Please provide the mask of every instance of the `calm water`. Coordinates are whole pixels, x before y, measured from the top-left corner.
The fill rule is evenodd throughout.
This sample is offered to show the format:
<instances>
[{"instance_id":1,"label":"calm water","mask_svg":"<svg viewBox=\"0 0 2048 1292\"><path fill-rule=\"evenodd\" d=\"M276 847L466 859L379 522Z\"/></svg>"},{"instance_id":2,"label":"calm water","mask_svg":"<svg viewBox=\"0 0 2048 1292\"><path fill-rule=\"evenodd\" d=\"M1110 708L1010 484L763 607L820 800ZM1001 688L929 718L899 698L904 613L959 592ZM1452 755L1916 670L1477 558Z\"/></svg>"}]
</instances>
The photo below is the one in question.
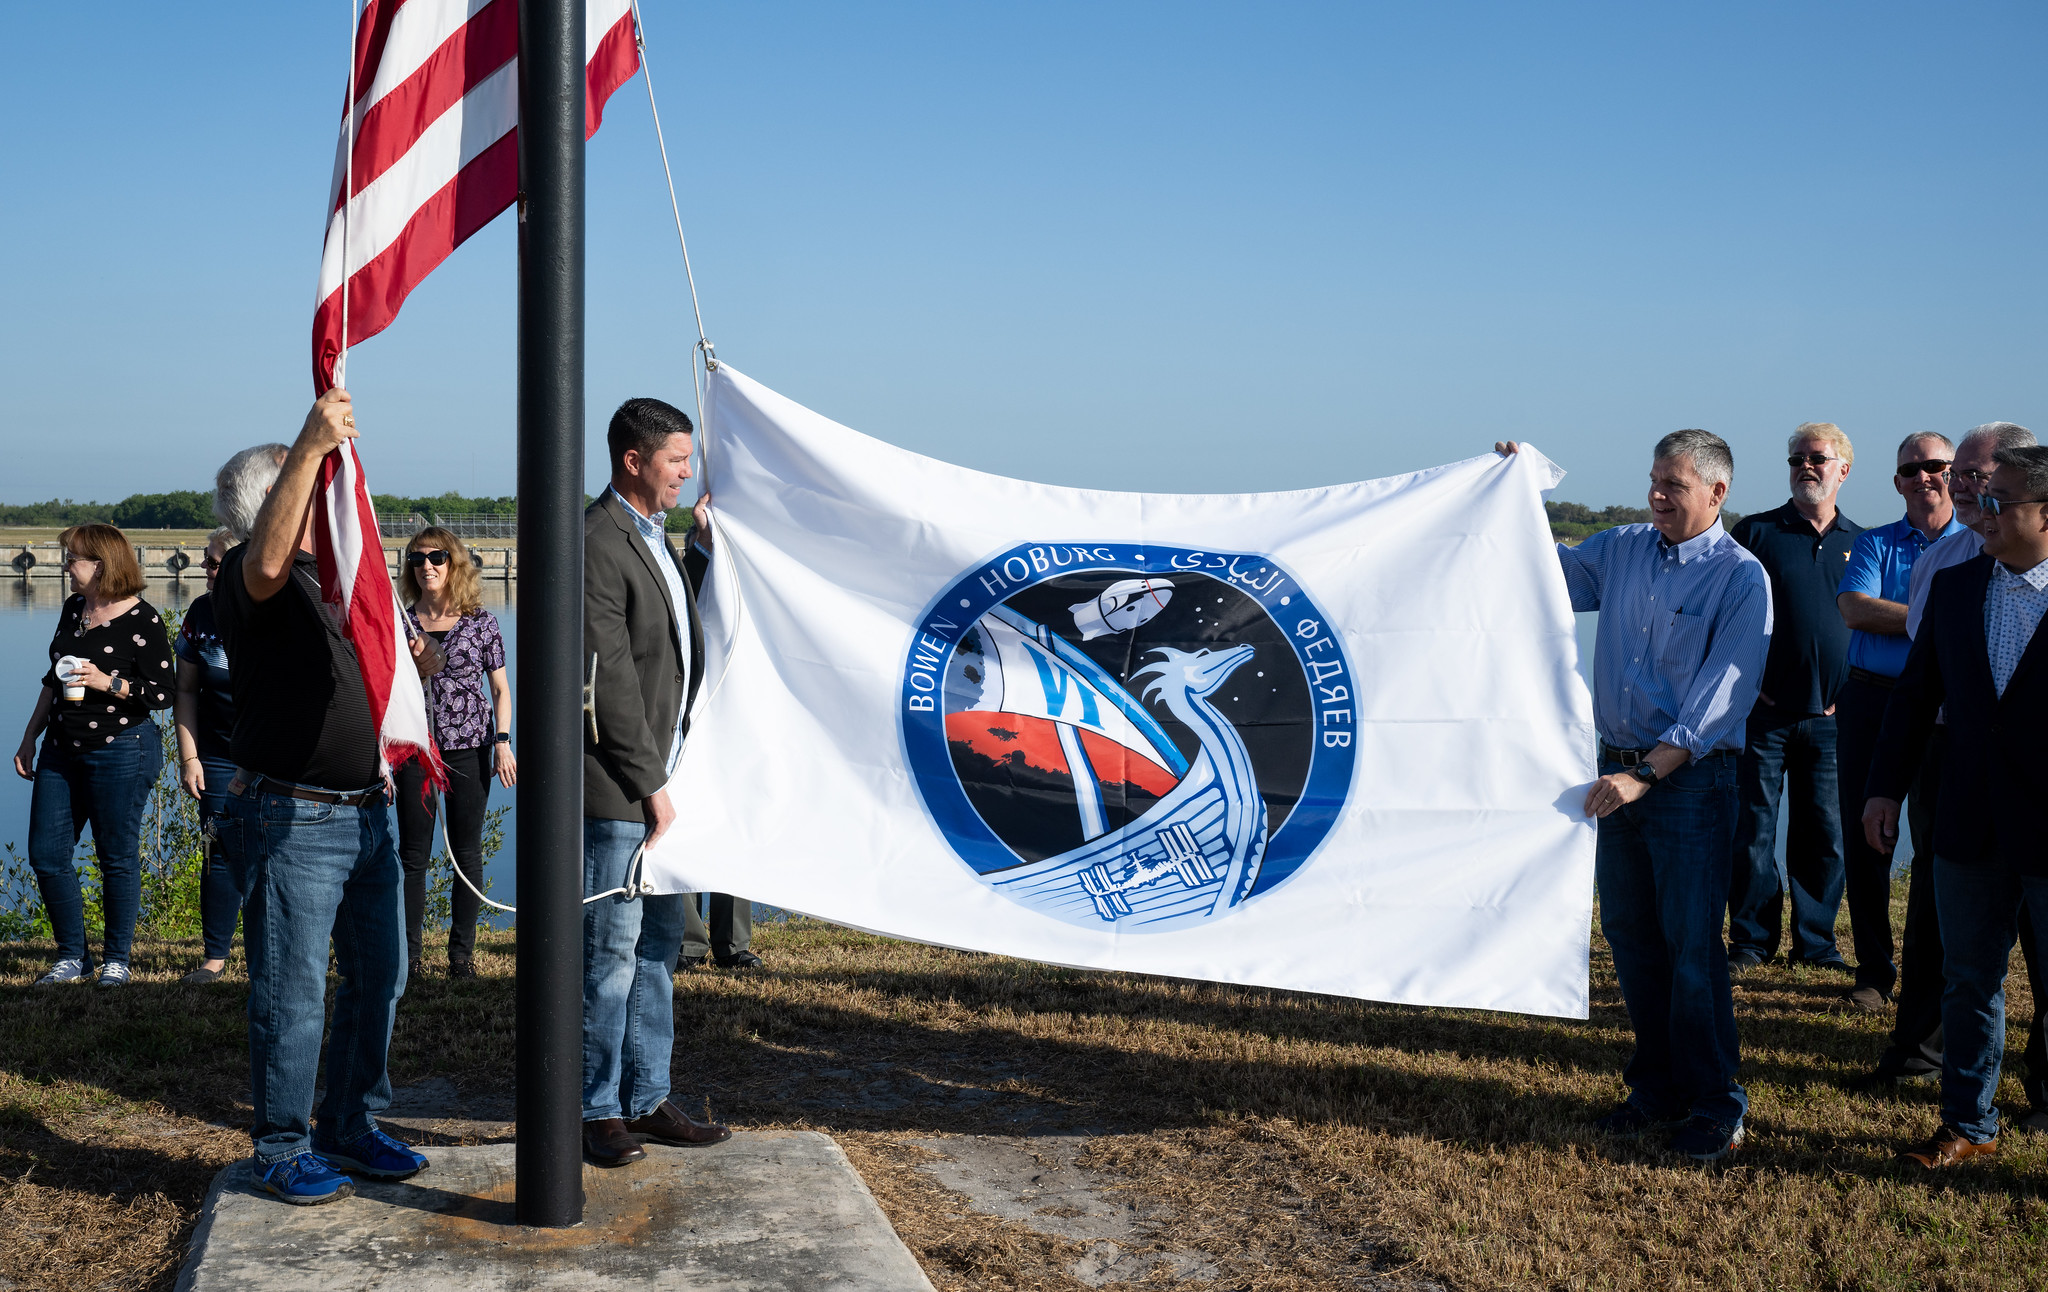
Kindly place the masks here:
<instances>
[{"instance_id":1,"label":"calm water","mask_svg":"<svg viewBox=\"0 0 2048 1292\"><path fill-rule=\"evenodd\" d=\"M0 725L10 757L24 727L38 692L38 680L47 666L47 652L68 584L58 579L6 580L0 584ZM485 865L492 899L516 906L515 852L517 791L492 783L491 807L511 807L504 820L506 846ZM25 857L30 805L30 784L13 776L10 771L0 792L0 844L12 842ZM498 617L506 644L508 674L516 676L516 584L483 584L484 606ZM162 609L181 610L204 589L203 583L196 579L183 582L153 581L143 595L149 603ZM519 731L515 709L513 732L516 750ZM169 722L169 710L158 715L159 722Z\"/></svg>"}]
</instances>

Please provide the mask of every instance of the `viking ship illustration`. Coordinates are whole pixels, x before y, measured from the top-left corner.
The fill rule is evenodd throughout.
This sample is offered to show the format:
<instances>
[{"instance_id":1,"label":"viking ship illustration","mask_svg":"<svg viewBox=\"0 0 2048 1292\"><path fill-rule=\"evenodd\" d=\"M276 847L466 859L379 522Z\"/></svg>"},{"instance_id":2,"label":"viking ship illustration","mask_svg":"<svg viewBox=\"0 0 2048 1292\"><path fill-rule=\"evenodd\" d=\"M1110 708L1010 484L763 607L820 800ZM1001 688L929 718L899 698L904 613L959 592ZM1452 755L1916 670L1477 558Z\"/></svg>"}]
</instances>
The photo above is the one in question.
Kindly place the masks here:
<instances>
[{"instance_id":1,"label":"viking ship illustration","mask_svg":"<svg viewBox=\"0 0 2048 1292\"><path fill-rule=\"evenodd\" d=\"M1144 700L1157 700L1196 736L1200 747L1191 761L1181 754L1152 713L1102 668L1057 634L1004 606L996 606L978 624L987 647L978 695L967 707L1044 717L1055 723L1073 782L1085 843L1066 852L989 875L992 886L1049 914L1066 918L1091 914L1108 923L1143 924L1220 912L1242 900L1253 886L1266 843L1266 811L1248 751L1234 725L1207 700L1254 652L1252 645L1193 651L1156 647L1132 681L1145 681ZM1178 783L1143 814L1118 830L1108 830L1097 777L1079 737L1090 730L1160 764L1179 777Z\"/></svg>"}]
</instances>

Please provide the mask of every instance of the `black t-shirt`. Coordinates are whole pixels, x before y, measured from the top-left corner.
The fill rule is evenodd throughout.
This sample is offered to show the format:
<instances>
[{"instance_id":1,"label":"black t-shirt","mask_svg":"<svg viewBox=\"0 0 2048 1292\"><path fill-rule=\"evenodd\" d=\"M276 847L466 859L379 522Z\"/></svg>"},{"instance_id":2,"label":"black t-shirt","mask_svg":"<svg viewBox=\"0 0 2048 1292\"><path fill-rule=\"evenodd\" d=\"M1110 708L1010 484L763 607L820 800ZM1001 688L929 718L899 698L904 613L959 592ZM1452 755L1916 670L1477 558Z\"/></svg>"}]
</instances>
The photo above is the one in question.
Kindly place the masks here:
<instances>
[{"instance_id":1,"label":"black t-shirt","mask_svg":"<svg viewBox=\"0 0 2048 1292\"><path fill-rule=\"evenodd\" d=\"M1757 702L1751 720L1788 722L1823 713L1833 702L1847 675L1850 634L1837 605L1837 590L1861 527L1840 513L1826 535L1818 534L1790 501L1780 508L1743 517L1731 535L1758 558L1770 577L1774 625L1760 691L1775 703Z\"/></svg>"},{"instance_id":2,"label":"black t-shirt","mask_svg":"<svg viewBox=\"0 0 2048 1292\"><path fill-rule=\"evenodd\" d=\"M339 630L338 609L321 604L316 561L310 553L296 553L289 579L270 599L258 603L249 595L242 575L246 545L233 548L224 559L212 598L216 625L227 651L235 715L231 744L232 759L242 769L283 780L338 791L365 789L381 777L382 761L355 650Z\"/></svg>"},{"instance_id":3,"label":"black t-shirt","mask_svg":"<svg viewBox=\"0 0 2048 1292\"><path fill-rule=\"evenodd\" d=\"M184 616L174 650L185 667L197 670L195 741L198 756L204 759L230 760L234 712L228 656L215 622L212 595L205 593L191 603Z\"/></svg>"},{"instance_id":4,"label":"black t-shirt","mask_svg":"<svg viewBox=\"0 0 2048 1292\"><path fill-rule=\"evenodd\" d=\"M51 666L41 681L56 693L50 712L50 740L59 741L61 749L87 752L151 722L150 711L171 706L174 682L170 644L159 612L140 598L131 609L96 627L81 627L85 597L75 594L65 601L49 651ZM103 672L129 681L129 695L124 699L96 689L85 689L83 700L64 700L55 662L67 656L88 660Z\"/></svg>"}]
</instances>

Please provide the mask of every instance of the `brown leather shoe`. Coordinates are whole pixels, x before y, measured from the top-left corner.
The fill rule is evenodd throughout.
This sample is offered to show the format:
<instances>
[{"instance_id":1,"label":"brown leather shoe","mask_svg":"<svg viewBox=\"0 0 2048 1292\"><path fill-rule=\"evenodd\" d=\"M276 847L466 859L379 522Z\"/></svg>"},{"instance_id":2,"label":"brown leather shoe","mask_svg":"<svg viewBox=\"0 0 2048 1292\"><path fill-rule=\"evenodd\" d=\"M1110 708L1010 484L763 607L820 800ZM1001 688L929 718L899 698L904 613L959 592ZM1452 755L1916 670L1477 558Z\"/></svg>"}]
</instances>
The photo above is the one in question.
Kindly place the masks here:
<instances>
[{"instance_id":1,"label":"brown leather shoe","mask_svg":"<svg viewBox=\"0 0 2048 1292\"><path fill-rule=\"evenodd\" d=\"M623 1124L625 1131L669 1146L686 1147L719 1143L730 1138L731 1130L722 1125L698 1121L685 1114L671 1102L664 1100L651 1113Z\"/></svg>"},{"instance_id":2,"label":"brown leather shoe","mask_svg":"<svg viewBox=\"0 0 2048 1292\"><path fill-rule=\"evenodd\" d=\"M1844 993L1843 998L1852 1008L1869 1013L1882 1013L1886 1009L1888 998L1874 988L1866 986L1859 986Z\"/></svg>"},{"instance_id":3,"label":"brown leather shoe","mask_svg":"<svg viewBox=\"0 0 2048 1292\"><path fill-rule=\"evenodd\" d=\"M1948 1124L1942 1124L1930 1139L1903 1150L1899 1156L1901 1161L1909 1161L1929 1170L1945 1168L1974 1157L1995 1155L2000 1147L1996 1138L1980 1144L1971 1142L1956 1129Z\"/></svg>"},{"instance_id":4,"label":"brown leather shoe","mask_svg":"<svg viewBox=\"0 0 2048 1292\"><path fill-rule=\"evenodd\" d=\"M629 1132L625 1122L617 1117L584 1122L583 1137L585 1153L592 1164L601 1167L618 1167L642 1160L646 1155L640 1144Z\"/></svg>"}]
</instances>

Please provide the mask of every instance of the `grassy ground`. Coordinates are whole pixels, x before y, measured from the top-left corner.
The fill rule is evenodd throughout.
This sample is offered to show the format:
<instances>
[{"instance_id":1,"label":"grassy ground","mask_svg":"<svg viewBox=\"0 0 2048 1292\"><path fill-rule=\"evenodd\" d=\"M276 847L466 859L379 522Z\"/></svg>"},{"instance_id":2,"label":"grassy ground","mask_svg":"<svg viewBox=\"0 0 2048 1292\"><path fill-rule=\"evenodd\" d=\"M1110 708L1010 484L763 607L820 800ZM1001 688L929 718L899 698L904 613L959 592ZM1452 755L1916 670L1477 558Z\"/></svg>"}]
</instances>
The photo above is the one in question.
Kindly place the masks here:
<instances>
[{"instance_id":1,"label":"grassy ground","mask_svg":"<svg viewBox=\"0 0 2048 1292\"><path fill-rule=\"evenodd\" d=\"M1587 1023L1399 1007L1045 966L903 944L802 921L759 931L768 973L688 972L678 986L677 1101L743 1126L823 1129L842 1142L939 1289L1079 1289L1065 1269L1079 1247L976 1214L911 1166L925 1153L904 1140L934 1133L1091 1132L1090 1163L1131 1191L1178 1214L1171 1241L1215 1256L1226 1288L1302 1290L1357 1286L1385 1273L1460 1288L2007 1289L2048 1285L2048 1136L2009 1136L2000 1158L1931 1183L1893 1168L1894 1150L1938 1121L1932 1089L1873 1099L1845 1087L1880 1051L1888 1020L1842 1011L1839 979L1775 966L1744 979L1737 993L1752 1111L1749 1146L1728 1166L1704 1169L1584 1129L1615 1100L1630 1037L1610 969L1596 947L1592 1017ZM0 1288L169 1288L212 1173L248 1150L242 974L203 989L173 982L198 956L186 943L138 947L139 984L120 993L27 987L50 948L0 944ZM440 1077L479 1095L508 1091L513 1033L510 935L485 936L479 981L450 981L433 971L402 1004L391 1067L400 1086ZM2014 978L2012 1071L2033 1005ZM2001 1092L2010 1108L2022 1100L2010 1076Z\"/></svg>"}]
</instances>

